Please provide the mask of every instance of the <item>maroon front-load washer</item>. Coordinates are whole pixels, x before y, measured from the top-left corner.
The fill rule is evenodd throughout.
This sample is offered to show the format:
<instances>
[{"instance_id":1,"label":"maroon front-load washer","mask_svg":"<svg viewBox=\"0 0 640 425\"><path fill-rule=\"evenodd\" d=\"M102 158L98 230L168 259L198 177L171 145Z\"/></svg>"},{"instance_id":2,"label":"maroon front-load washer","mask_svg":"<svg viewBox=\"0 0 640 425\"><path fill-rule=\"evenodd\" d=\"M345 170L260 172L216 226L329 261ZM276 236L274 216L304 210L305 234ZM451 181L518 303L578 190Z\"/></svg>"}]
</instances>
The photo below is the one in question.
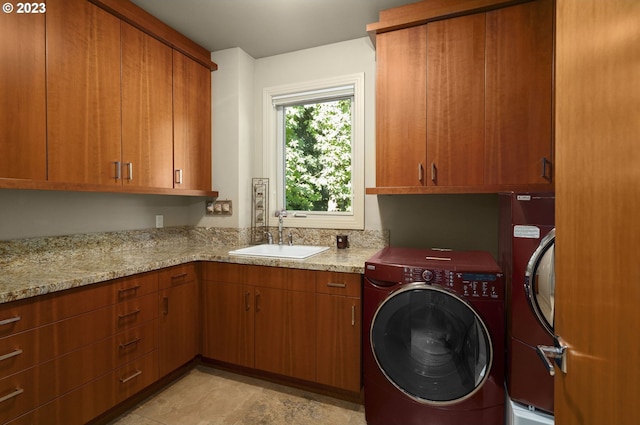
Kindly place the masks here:
<instances>
[{"instance_id":1,"label":"maroon front-load washer","mask_svg":"<svg viewBox=\"0 0 640 425\"><path fill-rule=\"evenodd\" d=\"M502 271L489 253L478 251L450 251L387 247L368 260L365 265L363 324L363 355L365 414L368 425L500 425L504 423L504 383L505 329L504 284Z\"/></svg>"}]
</instances>

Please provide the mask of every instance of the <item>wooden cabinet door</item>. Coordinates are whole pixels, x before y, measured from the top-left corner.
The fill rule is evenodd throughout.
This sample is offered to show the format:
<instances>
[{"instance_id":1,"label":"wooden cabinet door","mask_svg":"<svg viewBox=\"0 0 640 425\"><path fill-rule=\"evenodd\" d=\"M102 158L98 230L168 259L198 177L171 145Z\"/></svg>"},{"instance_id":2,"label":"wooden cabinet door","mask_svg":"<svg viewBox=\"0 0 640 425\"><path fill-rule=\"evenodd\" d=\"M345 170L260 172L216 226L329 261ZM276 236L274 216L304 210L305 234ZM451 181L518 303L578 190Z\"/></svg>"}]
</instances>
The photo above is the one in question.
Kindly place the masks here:
<instances>
[{"instance_id":1,"label":"wooden cabinet door","mask_svg":"<svg viewBox=\"0 0 640 425\"><path fill-rule=\"evenodd\" d=\"M160 374L162 377L190 361L198 354L199 319L197 305L198 298L197 287L197 281L193 280L185 283L178 284L162 290L160 296L161 305L159 319L160 323L159 344L159 368Z\"/></svg>"},{"instance_id":2,"label":"wooden cabinet door","mask_svg":"<svg viewBox=\"0 0 640 425\"><path fill-rule=\"evenodd\" d=\"M45 79L45 14L19 14L15 13L2 14L0 29L0 99L0 178L34 179L46 180L46 102Z\"/></svg>"},{"instance_id":3,"label":"wooden cabinet door","mask_svg":"<svg viewBox=\"0 0 640 425\"><path fill-rule=\"evenodd\" d=\"M470 186L483 184L484 176L484 83L485 14L477 14L433 22L427 25L427 171L426 182L428 186Z\"/></svg>"},{"instance_id":4,"label":"wooden cabinet door","mask_svg":"<svg viewBox=\"0 0 640 425\"><path fill-rule=\"evenodd\" d=\"M319 319L317 323L317 356L316 381L322 384L356 392L361 390L361 299L327 294L317 294L317 314Z\"/></svg>"},{"instance_id":5,"label":"wooden cabinet door","mask_svg":"<svg viewBox=\"0 0 640 425\"><path fill-rule=\"evenodd\" d=\"M376 187L421 186L425 184L425 168L427 164L426 142L427 108L426 102L427 84L426 60L427 26L421 26L378 34L376 38L377 72L376 97Z\"/></svg>"},{"instance_id":6,"label":"wooden cabinet door","mask_svg":"<svg viewBox=\"0 0 640 425\"><path fill-rule=\"evenodd\" d=\"M46 16L47 60L47 123L49 180L57 182L121 185L121 180L117 178L117 164L121 161L120 30L120 20L114 16L85 0L48 0Z\"/></svg>"},{"instance_id":7,"label":"wooden cabinet door","mask_svg":"<svg viewBox=\"0 0 640 425\"><path fill-rule=\"evenodd\" d=\"M228 363L249 367L254 367L254 288L246 285L216 281L204 280L202 287L202 299L203 303L202 316L202 353L204 357Z\"/></svg>"},{"instance_id":8,"label":"wooden cabinet door","mask_svg":"<svg viewBox=\"0 0 640 425\"><path fill-rule=\"evenodd\" d=\"M538 0L493 11L487 13L486 62L486 156L485 184L550 184L551 174L549 162L552 158L553 31L554 0Z\"/></svg>"},{"instance_id":9,"label":"wooden cabinet door","mask_svg":"<svg viewBox=\"0 0 640 425\"><path fill-rule=\"evenodd\" d=\"M315 293L276 289L263 287L256 287L255 291L255 368L262 370L314 382L316 375L316 342L315 333L317 316L316 316Z\"/></svg>"},{"instance_id":10,"label":"wooden cabinet door","mask_svg":"<svg viewBox=\"0 0 640 425\"><path fill-rule=\"evenodd\" d=\"M172 49L168 46L126 23L122 22L122 143L123 181L125 186L140 187L173 188L173 132L172 77Z\"/></svg>"},{"instance_id":11,"label":"wooden cabinet door","mask_svg":"<svg viewBox=\"0 0 640 425\"><path fill-rule=\"evenodd\" d=\"M181 189L194 189L211 190L211 71L180 53L174 50L173 55L174 154L174 187Z\"/></svg>"}]
</instances>

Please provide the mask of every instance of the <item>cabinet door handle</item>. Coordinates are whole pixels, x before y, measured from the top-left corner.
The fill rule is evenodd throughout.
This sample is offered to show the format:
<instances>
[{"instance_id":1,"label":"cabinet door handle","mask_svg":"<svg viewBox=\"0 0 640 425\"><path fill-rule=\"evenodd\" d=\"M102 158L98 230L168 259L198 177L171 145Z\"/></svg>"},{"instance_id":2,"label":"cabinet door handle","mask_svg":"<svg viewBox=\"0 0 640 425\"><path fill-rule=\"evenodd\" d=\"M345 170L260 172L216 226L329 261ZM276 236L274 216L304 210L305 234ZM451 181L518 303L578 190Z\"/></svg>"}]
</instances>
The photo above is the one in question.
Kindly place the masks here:
<instances>
[{"instance_id":1,"label":"cabinet door handle","mask_svg":"<svg viewBox=\"0 0 640 425\"><path fill-rule=\"evenodd\" d=\"M114 161L115 167L115 180L120 180L121 178L121 162L119 161Z\"/></svg>"},{"instance_id":2,"label":"cabinet door handle","mask_svg":"<svg viewBox=\"0 0 640 425\"><path fill-rule=\"evenodd\" d=\"M166 295L164 298L163 296L163 313L164 315L168 315L169 311L169 299Z\"/></svg>"},{"instance_id":3,"label":"cabinet door handle","mask_svg":"<svg viewBox=\"0 0 640 425\"><path fill-rule=\"evenodd\" d=\"M189 274L185 272L180 274L171 276L172 283L179 280L184 281L185 279L188 275Z\"/></svg>"},{"instance_id":4,"label":"cabinet door handle","mask_svg":"<svg viewBox=\"0 0 640 425\"><path fill-rule=\"evenodd\" d=\"M137 337L136 338L128 342L119 344L119 348L122 349L124 349L134 344L136 344L140 342L141 340L141 338Z\"/></svg>"},{"instance_id":5,"label":"cabinet door handle","mask_svg":"<svg viewBox=\"0 0 640 425\"><path fill-rule=\"evenodd\" d=\"M182 169L179 169L175 170L175 183L178 184L182 184L183 182L183 173Z\"/></svg>"},{"instance_id":6,"label":"cabinet door handle","mask_svg":"<svg viewBox=\"0 0 640 425\"><path fill-rule=\"evenodd\" d=\"M434 183L436 183L437 179L437 168L434 162L432 162L431 165L431 181Z\"/></svg>"},{"instance_id":7,"label":"cabinet door handle","mask_svg":"<svg viewBox=\"0 0 640 425\"><path fill-rule=\"evenodd\" d=\"M117 317L120 319L125 319L125 318L139 314L141 311L140 309L136 309L136 310L126 313L121 314Z\"/></svg>"},{"instance_id":8,"label":"cabinet door handle","mask_svg":"<svg viewBox=\"0 0 640 425\"><path fill-rule=\"evenodd\" d=\"M546 157L542 157L542 166L541 177L549 181L551 181L552 177L551 169L552 171L551 162Z\"/></svg>"},{"instance_id":9,"label":"cabinet door handle","mask_svg":"<svg viewBox=\"0 0 640 425\"><path fill-rule=\"evenodd\" d=\"M2 361L19 355L23 353L23 350L21 349L16 349L13 351L8 353L1 356L0 357L0 361Z\"/></svg>"},{"instance_id":10,"label":"cabinet door handle","mask_svg":"<svg viewBox=\"0 0 640 425\"><path fill-rule=\"evenodd\" d=\"M351 310L351 325L354 326L355 326L355 305L352 305Z\"/></svg>"},{"instance_id":11,"label":"cabinet door handle","mask_svg":"<svg viewBox=\"0 0 640 425\"><path fill-rule=\"evenodd\" d=\"M423 182L424 175L424 171L422 163L419 163L418 166L418 180L421 182Z\"/></svg>"},{"instance_id":12,"label":"cabinet door handle","mask_svg":"<svg viewBox=\"0 0 640 425\"><path fill-rule=\"evenodd\" d=\"M21 316L16 316L11 318L5 319L0 321L0 326L9 324L17 322L21 320Z\"/></svg>"},{"instance_id":13,"label":"cabinet door handle","mask_svg":"<svg viewBox=\"0 0 640 425\"><path fill-rule=\"evenodd\" d=\"M124 288L118 289L118 292L119 296L123 296L126 293L130 291L132 291L136 292L140 287L140 285L133 285L135 286Z\"/></svg>"},{"instance_id":14,"label":"cabinet door handle","mask_svg":"<svg viewBox=\"0 0 640 425\"><path fill-rule=\"evenodd\" d=\"M0 403L1 403L8 400L13 398L23 393L25 391L21 388L16 388L14 391L0 398Z\"/></svg>"},{"instance_id":15,"label":"cabinet door handle","mask_svg":"<svg viewBox=\"0 0 640 425\"><path fill-rule=\"evenodd\" d=\"M260 302L261 293L257 292L255 298L255 311L257 312L261 311Z\"/></svg>"},{"instance_id":16,"label":"cabinet door handle","mask_svg":"<svg viewBox=\"0 0 640 425\"><path fill-rule=\"evenodd\" d=\"M251 309L250 300L250 292L246 292L245 295L245 311L249 311Z\"/></svg>"},{"instance_id":17,"label":"cabinet door handle","mask_svg":"<svg viewBox=\"0 0 640 425\"><path fill-rule=\"evenodd\" d=\"M129 381L142 374L142 371L140 370L136 370L135 372L126 378L120 378L120 382L123 384Z\"/></svg>"},{"instance_id":18,"label":"cabinet door handle","mask_svg":"<svg viewBox=\"0 0 640 425\"><path fill-rule=\"evenodd\" d=\"M129 163L126 163L127 169L127 180L131 181L132 179L133 181L133 165L131 162L127 162Z\"/></svg>"},{"instance_id":19,"label":"cabinet door handle","mask_svg":"<svg viewBox=\"0 0 640 425\"><path fill-rule=\"evenodd\" d=\"M346 288L346 284L344 283L327 283L328 288L329 287L338 288Z\"/></svg>"}]
</instances>

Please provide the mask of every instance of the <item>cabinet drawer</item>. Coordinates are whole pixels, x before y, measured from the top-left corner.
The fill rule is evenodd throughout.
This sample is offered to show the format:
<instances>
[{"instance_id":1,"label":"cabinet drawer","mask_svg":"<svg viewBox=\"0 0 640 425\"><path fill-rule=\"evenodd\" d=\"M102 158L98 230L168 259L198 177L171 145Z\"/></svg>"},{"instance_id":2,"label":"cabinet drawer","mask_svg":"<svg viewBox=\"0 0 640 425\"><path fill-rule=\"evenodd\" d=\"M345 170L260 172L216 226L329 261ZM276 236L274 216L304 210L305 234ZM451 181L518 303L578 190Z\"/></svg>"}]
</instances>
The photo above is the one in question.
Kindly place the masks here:
<instances>
[{"instance_id":1,"label":"cabinet drawer","mask_svg":"<svg viewBox=\"0 0 640 425\"><path fill-rule=\"evenodd\" d=\"M157 349L158 342L157 333L157 319L140 326L126 331L114 336L89 345L6 378L0 380L0 398L21 390L24 391L0 404L0 417L5 420L9 419L51 400L57 395L66 393L111 371L123 365Z\"/></svg>"},{"instance_id":2,"label":"cabinet drawer","mask_svg":"<svg viewBox=\"0 0 640 425\"><path fill-rule=\"evenodd\" d=\"M0 338L6 337L16 333L68 318L120 302L158 291L158 272L151 272L142 274L81 288L76 288L47 295L8 303L0 304Z\"/></svg>"},{"instance_id":3,"label":"cabinet drawer","mask_svg":"<svg viewBox=\"0 0 640 425\"><path fill-rule=\"evenodd\" d=\"M246 280L248 284L260 287L264 287L276 289L282 289L307 292L315 292L315 272L310 270L282 268L278 267L256 266L246 266Z\"/></svg>"},{"instance_id":4,"label":"cabinet drawer","mask_svg":"<svg viewBox=\"0 0 640 425\"><path fill-rule=\"evenodd\" d=\"M352 297L361 297L362 275L354 273L326 272L321 271L316 273L316 292L321 293L347 296Z\"/></svg>"},{"instance_id":5,"label":"cabinet drawer","mask_svg":"<svg viewBox=\"0 0 640 425\"><path fill-rule=\"evenodd\" d=\"M0 356L8 356L0 361L0 377L7 376L82 347L157 318L158 309L156 293L141 297L74 317L0 339Z\"/></svg>"},{"instance_id":6,"label":"cabinet drawer","mask_svg":"<svg viewBox=\"0 0 640 425\"><path fill-rule=\"evenodd\" d=\"M124 366L66 394L11 422L12 425L54 424L77 425L82 425L106 411L110 408L153 383L157 378L157 349L142 357L133 361Z\"/></svg>"},{"instance_id":7,"label":"cabinet drawer","mask_svg":"<svg viewBox=\"0 0 640 425\"><path fill-rule=\"evenodd\" d=\"M159 272L159 281L160 289L165 289L170 287L195 281L197 276L196 269L196 265L193 263L189 263L164 269Z\"/></svg>"},{"instance_id":8,"label":"cabinet drawer","mask_svg":"<svg viewBox=\"0 0 640 425\"><path fill-rule=\"evenodd\" d=\"M204 280L231 283L243 283L243 270L247 265L228 263L204 262L202 265L202 279Z\"/></svg>"}]
</instances>

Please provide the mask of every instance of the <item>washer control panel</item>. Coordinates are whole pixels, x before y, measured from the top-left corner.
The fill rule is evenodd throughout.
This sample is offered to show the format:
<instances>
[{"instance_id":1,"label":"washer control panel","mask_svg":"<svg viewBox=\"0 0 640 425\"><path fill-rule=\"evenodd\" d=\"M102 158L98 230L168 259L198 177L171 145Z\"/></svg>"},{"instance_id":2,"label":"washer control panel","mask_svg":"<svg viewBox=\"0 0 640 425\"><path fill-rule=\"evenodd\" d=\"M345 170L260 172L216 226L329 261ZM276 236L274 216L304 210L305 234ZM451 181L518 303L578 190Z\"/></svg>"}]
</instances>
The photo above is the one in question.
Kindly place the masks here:
<instances>
[{"instance_id":1,"label":"washer control panel","mask_svg":"<svg viewBox=\"0 0 640 425\"><path fill-rule=\"evenodd\" d=\"M402 273L403 279L402 283L423 282L439 285L450 289L459 294L469 298L498 299L504 299L504 286L502 273L482 273L464 272L441 269L427 269L405 266Z\"/></svg>"}]
</instances>

